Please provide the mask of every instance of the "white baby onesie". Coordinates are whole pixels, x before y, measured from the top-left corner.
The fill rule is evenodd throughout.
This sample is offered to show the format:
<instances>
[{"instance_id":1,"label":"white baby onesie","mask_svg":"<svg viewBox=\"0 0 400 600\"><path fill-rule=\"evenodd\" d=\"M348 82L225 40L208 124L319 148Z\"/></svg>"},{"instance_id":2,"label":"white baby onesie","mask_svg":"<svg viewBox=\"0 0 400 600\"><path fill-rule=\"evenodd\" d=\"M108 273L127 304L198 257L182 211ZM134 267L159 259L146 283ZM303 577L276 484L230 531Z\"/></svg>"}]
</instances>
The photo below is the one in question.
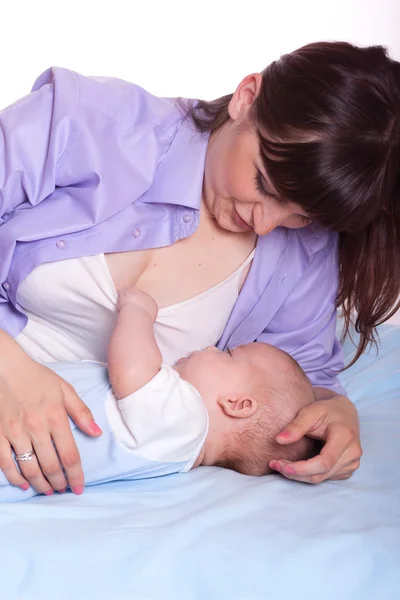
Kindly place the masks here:
<instances>
[{"instance_id":1,"label":"white baby onesie","mask_svg":"<svg viewBox=\"0 0 400 600\"><path fill-rule=\"evenodd\" d=\"M110 391L107 401L107 412L110 424L116 439L127 451L139 453L143 458L157 462L186 463L183 473L191 469L203 446L208 432L208 414L204 403L198 391L189 383L181 378L173 368L167 365L162 365L161 369L150 381L137 391L120 400Z\"/></svg>"}]
</instances>

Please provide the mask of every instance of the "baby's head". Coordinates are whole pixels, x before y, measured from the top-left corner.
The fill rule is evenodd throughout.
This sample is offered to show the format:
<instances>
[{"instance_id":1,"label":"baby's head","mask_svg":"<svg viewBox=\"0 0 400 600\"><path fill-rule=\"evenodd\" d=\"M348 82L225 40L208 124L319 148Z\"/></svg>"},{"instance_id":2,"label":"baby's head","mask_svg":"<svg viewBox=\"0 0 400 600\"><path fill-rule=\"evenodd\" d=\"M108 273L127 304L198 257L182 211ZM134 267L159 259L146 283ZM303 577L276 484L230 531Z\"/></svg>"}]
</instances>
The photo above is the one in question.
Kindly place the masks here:
<instances>
[{"instance_id":1,"label":"baby's head","mask_svg":"<svg viewBox=\"0 0 400 600\"><path fill-rule=\"evenodd\" d=\"M196 465L217 465L250 475L261 476L272 472L268 465L270 460L279 459L294 461L308 459L316 453L316 442L306 437L293 444L282 446L275 441L276 436L294 419L300 409L315 400L313 389L307 377L296 361L286 353L272 346L262 343L251 343L223 352L212 346L202 351L193 353L187 358L179 360L175 367L181 377L193 385L201 395L209 413L209 432L204 446Z\"/></svg>"}]
</instances>

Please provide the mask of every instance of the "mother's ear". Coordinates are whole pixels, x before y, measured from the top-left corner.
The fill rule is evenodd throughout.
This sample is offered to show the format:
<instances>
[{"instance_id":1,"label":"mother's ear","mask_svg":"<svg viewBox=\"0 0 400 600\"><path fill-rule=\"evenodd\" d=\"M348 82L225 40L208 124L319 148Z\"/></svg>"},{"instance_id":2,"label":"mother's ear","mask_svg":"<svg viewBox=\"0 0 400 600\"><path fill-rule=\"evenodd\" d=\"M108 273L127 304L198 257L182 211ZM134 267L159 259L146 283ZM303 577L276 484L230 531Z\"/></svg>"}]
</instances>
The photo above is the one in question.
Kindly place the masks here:
<instances>
[{"instance_id":1,"label":"mother's ear","mask_svg":"<svg viewBox=\"0 0 400 600\"><path fill-rule=\"evenodd\" d=\"M227 416L235 418L247 418L251 417L256 413L258 409L258 405L257 401L251 398L230 399L226 398L221 398L217 400L219 405Z\"/></svg>"},{"instance_id":2,"label":"mother's ear","mask_svg":"<svg viewBox=\"0 0 400 600\"><path fill-rule=\"evenodd\" d=\"M228 107L228 110L230 118L235 121L239 118L247 118L249 110L257 97L260 91L262 84L262 73L255 73L245 77L241 82L234 93Z\"/></svg>"}]
</instances>

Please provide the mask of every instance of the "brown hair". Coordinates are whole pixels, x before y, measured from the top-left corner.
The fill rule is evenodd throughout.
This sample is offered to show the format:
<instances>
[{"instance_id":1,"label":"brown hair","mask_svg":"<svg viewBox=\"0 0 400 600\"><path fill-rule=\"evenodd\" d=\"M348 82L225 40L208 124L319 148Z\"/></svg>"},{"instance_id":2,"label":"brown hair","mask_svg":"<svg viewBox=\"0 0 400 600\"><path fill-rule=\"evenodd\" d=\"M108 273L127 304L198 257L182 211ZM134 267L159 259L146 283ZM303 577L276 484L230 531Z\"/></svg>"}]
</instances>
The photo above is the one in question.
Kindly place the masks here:
<instances>
[{"instance_id":1,"label":"brown hair","mask_svg":"<svg viewBox=\"0 0 400 600\"><path fill-rule=\"evenodd\" d=\"M344 338L352 322L351 314L356 313L355 328L360 336L355 362L370 342L375 342L375 328L393 315L399 306L400 276L400 63L390 59L385 49L380 46L361 48L342 42L322 42L307 45L275 61L262 72L262 88L252 107L252 119L258 130L261 156L272 183L282 199L299 205L311 218L325 227L339 232L340 279L337 303L343 310L345 321ZM214 133L229 120L228 107L232 94L211 102L201 101L190 106L189 113L199 131Z\"/></svg>"}]
</instances>

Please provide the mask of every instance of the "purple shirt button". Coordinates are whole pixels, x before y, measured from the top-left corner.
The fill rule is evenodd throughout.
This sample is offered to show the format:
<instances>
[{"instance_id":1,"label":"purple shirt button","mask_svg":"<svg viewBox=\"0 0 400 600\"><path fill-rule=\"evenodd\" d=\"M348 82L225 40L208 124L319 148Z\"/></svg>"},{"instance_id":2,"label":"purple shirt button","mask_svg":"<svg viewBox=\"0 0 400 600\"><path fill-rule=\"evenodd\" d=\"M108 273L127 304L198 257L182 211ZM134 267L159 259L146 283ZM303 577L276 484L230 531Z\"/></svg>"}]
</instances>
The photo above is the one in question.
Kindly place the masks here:
<instances>
[{"instance_id":1,"label":"purple shirt button","mask_svg":"<svg viewBox=\"0 0 400 600\"><path fill-rule=\"evenodd\" d=\"M3 286L4 290L9 291L11 287L9 283L7 281L3 283Z\"/></svg>"},{"instance_id":2,"label":"purple shirt button","mask_svg":"<svg viewBox=\"0 0 400 600\"><path fill-rule=\"evenodd\" d=\"M191 216L189 214L185 214L183 217L183 221L186 223L189 223L191 220Z\"/></svg>"},{"instance_id":3,"label":"purple shirt button","mask_svg":"<svg viewBox=\"0 0 400 600\"><path fill-rule=\"evenodd\" d=\"M134 238L138 238L141 234L141 230L139 228L135 228L132 232L132 234Z\"/></svg>"},{"instance_id":4,"label":"purple shirt button","mask_svg":"<svg viewBox=\"0 0 400 600\"><path fill-rule=\"evenodd\" d=\"M62 249L64 249L66 245L66 242L63 240L58 240L56 243L57 248Z\"/></svg>"}]
</instances>

